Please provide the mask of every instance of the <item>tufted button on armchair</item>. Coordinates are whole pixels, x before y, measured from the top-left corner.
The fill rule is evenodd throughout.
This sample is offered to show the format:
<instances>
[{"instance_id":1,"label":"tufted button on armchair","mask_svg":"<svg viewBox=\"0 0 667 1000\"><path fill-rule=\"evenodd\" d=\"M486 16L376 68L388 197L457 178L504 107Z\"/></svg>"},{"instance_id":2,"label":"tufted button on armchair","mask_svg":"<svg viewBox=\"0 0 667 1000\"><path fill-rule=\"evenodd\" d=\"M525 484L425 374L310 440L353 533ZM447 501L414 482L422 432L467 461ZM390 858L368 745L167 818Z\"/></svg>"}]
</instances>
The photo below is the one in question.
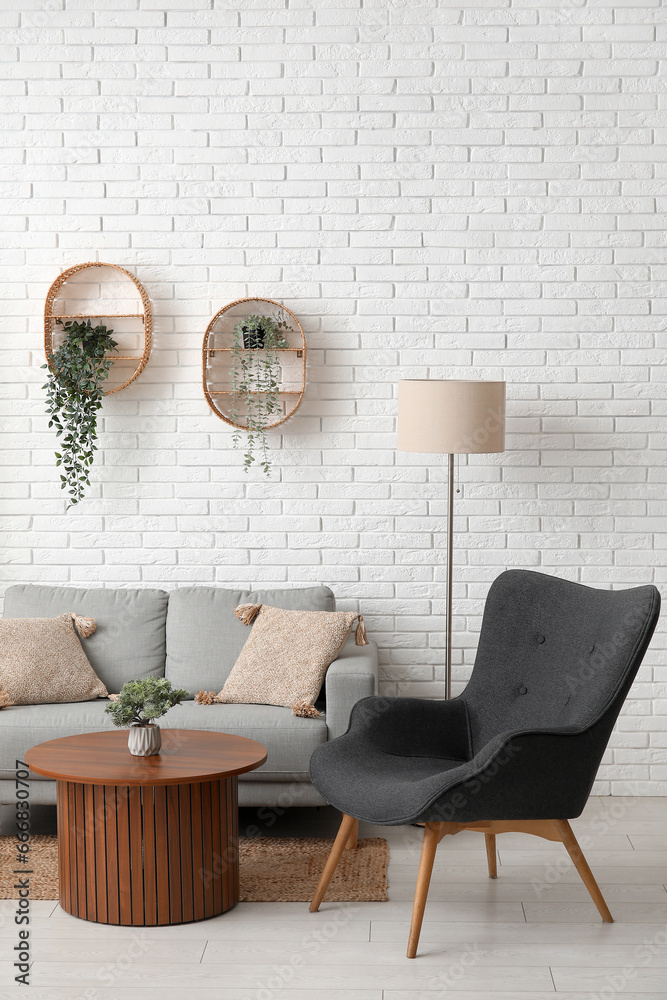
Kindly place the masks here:
<instances>
[{"instance_id":1,"label":"tufted button on armchair","mask_svg":"<svg viewBox=\"0 0 667 1000\"><path fill-rule=\"evenodd\" d=\"M496 833L522 831L563 843L605 922L613 919L567 821L582 812L612 730L657 624L661 598L654 585L621 591L603 591L530 571L512 570L501 574L491 586L486 603L475 665L469 682L461 696L447 701L378 697L364 698L355 705L346 734L314 750L310 766L313 785L345 815L310 909L318 909L343 850L355 844L359 819L382 825L423 823L425 828L407 957L415 957L437 844L446 835L473 828L485 834L490 877L496 878Z\"/></svg>"}]
</instances>

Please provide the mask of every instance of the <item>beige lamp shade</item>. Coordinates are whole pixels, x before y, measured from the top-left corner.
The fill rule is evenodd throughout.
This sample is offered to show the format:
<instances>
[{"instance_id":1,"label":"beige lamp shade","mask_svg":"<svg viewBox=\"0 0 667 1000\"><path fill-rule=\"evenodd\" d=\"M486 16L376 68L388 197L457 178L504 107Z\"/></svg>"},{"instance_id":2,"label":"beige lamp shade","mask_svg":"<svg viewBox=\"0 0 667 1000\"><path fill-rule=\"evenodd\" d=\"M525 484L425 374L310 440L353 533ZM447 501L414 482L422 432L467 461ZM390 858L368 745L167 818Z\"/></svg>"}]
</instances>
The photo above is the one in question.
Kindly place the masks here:
<instances>
[{"instance_id":1,"label":"beige lamp shade","mask_svg":"<svg viewBox=\"0 0 667 1000\"><path fill-rule=\"evenodd\" d=\"M450 454L482 454L503 452L505 448L505 409L506 383L502 381L412 380L400 380L398 388L398 449L402 451Z\"/></svg>"}]
</instances>

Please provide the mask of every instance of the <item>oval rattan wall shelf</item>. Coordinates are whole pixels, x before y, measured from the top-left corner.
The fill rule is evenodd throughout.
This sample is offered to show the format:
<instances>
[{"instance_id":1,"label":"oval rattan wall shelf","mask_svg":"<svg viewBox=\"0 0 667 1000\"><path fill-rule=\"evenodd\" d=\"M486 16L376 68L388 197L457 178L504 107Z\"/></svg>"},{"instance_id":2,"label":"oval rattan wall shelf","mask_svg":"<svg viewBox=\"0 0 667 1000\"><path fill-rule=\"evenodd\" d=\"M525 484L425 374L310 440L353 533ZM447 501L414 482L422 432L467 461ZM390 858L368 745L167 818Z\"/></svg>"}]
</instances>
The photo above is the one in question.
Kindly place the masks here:
<instances>
[{"instance_id":1,"label":"oval rattan wall shelf","mask_svg":"<svg viewBox=\"0 0 667 1000\"><path fill-rule=\"evenodd\" d=\"M47 360L51 365L57 320L101 319L131 321L129 330L117 330L115 325L113 333L123 337L125 341L138 342L136 350L132 343L128 346L120 346L118 355L114 352L111 356L115 362L136 362L136 367L122 383L106 390L105 395L110 395L130 385L143 371L149 359L152 345L152 311L149 296L137 278L124 268L117 265L101 262L86 262L69 268L59 275L50 287L46 297L44 316L44 347ZM74 296L76 282L71 282L66 295L62 287L76 275L90 268L108 268L120 273L130 281L140 296L142 312L123 312L119 306L112 312L97 312L53 311L54 304L59 297L65 303L87 299L89 295ZM102 302L116 302L125 300L125 295L111 299L102 298ZM131 327L139 322L144 329L139 333Z\"/></svg>"},{"instance_id":2,"label":"oval rattan wall shelf","mask_svg":"<svg viewBox=\"0 0 667 1000\"><path fill-rule=\"evenodd\" d=\"M307 350L305 334L296 316L284 305L274 300L253 297L236 300L223 307L211 320L204 335L202 354L202 377L204 394L213 412L221 419L233 427L246 430L248 425L232 416L234 391L231 387L233 355L233 328L244 317L262 311L256 304L267 304L274 307L274 319L285 319L291 330L284 335L290 346L275 349L281 359L281 382L279 396L283 409L283 415L265 427L270 429L283 423L296 412L303 398L306 382L306 358ZM261 351L263 348L242 348L247 352Z\"/></svg>"}]
</instances>

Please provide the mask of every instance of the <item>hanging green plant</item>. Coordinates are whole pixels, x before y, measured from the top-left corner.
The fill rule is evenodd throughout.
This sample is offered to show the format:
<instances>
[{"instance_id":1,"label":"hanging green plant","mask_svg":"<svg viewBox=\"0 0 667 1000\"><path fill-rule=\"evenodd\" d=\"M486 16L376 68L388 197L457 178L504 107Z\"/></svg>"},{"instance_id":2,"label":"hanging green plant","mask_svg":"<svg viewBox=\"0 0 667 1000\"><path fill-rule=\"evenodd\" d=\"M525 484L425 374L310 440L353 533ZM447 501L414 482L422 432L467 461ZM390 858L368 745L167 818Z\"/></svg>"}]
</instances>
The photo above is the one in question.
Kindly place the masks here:
<instances>
[{"instance_id":1,"label":"hanging green plant","mask_svg":"<svg viewBox=\"0 0 667 1000\"><path fill-rule=\"evenodd\" d=\"M89 318L85 321L73 320L65 322L55 319L63 328L65 336L63 344L52 354L50 363L41 367L48 370L47 382L43 387L47 392L47 411L50 416L49 428L55 427L57 436L62 439L62 450L56 453L56 465L65 471L60 477L61 489L69 491L68 509L83 499L86 487L90 486L89 476L97 446L97 417L104 398L102 384L108 377L114 360L108 355L118 344L112 337L113 331L102 325L93 326Z\"/></svg>"},{"instance_id":2,"label":"hanging green plant","mask_svg":"<svg viewBox=\"0 0 667 1000\"><path fill-rule=\"evenodd\" d=\"M292 329L286 321L273 316L261 316L253 314L238 321L233 330L231 383L232 387L231 419L237 426L244 418L246 422L246 449L244 457L244 471L248 471L254 461L258 461L265 475L270 476L271 467L266 430L267 426L273 422L272 418L282 413L280 398L281 367L277 351L289 346L284 334ZM233 439L234 447L238 447L241 441L242 429L235 425Z\"/></svg>"}]
</instances>

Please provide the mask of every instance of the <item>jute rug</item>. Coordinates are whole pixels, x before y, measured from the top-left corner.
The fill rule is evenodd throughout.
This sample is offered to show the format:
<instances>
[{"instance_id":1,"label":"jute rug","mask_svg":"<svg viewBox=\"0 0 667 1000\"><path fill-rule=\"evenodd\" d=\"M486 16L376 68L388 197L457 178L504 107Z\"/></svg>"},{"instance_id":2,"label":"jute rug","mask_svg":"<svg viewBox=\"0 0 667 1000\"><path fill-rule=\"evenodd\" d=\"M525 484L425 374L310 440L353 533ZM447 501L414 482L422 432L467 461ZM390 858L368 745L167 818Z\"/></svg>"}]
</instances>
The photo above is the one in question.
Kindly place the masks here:
<instances>
[{"instance_id":1,"label":"jute rug","mask_svg":"<svg viewBox=\"0 0 667 1000\"><path fill-rule=\"evenodd\" d=\"M308 902L312 897L334 840L315 838L255 838L240 840L240 899L246 902ZM325 897L325 901L387 901L388 844L383 838L359 839L357 850L346 850L337 868ZM58 900L57 840L56 836L34 836L30 842L30 887L32 899ZM0 837L0 899L16 898L14 869L16 852L14 837Z\"/></svg>"}]
</instances>

